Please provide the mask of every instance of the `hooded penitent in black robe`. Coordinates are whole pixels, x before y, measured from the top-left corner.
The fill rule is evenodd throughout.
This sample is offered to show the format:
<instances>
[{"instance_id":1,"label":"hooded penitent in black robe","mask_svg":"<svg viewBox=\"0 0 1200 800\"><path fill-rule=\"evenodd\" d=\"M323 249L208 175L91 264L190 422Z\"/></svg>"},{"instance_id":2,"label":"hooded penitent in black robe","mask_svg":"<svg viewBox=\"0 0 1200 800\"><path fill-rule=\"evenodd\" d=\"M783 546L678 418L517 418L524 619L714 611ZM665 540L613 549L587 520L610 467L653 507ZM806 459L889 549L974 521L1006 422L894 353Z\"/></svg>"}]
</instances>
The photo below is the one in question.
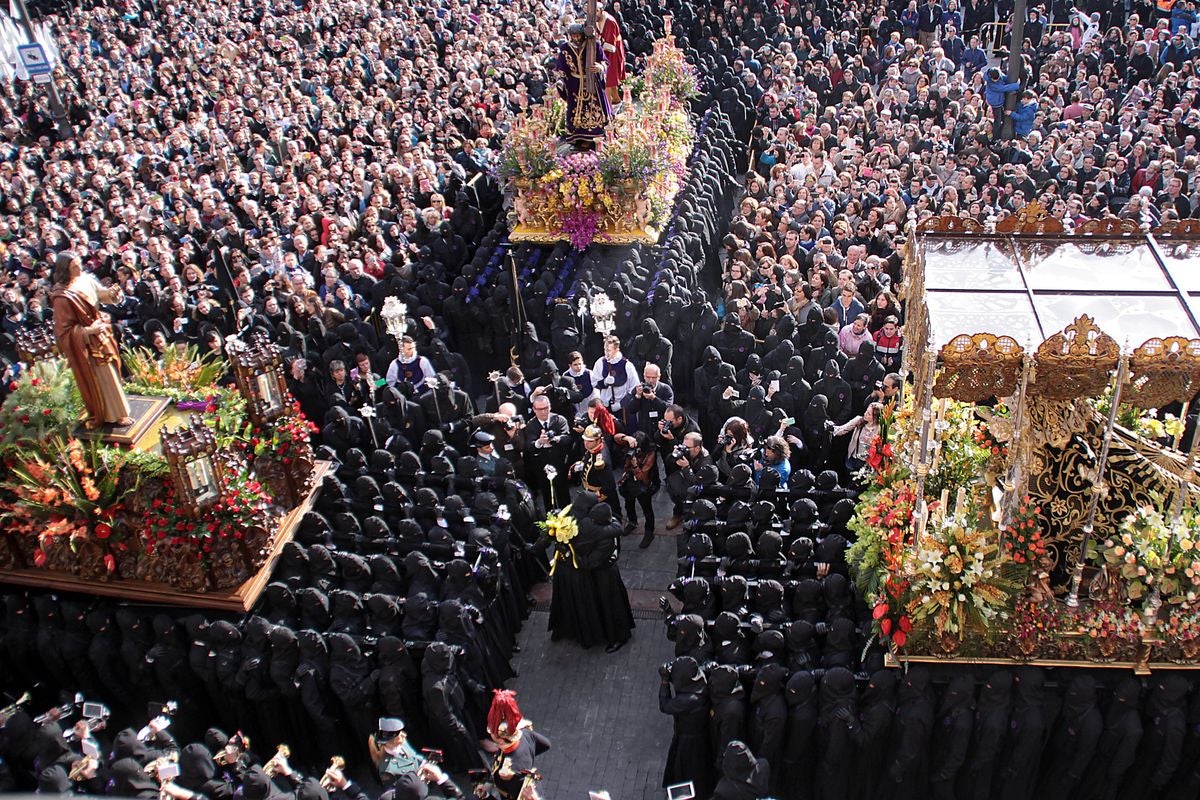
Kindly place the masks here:
<instances>
[{"instance_id":1,"label":"hooded penitent in black robe","mask_svg":"<svg viewBox=\"0 0 1200 800\"><path fill-rule=\"evenodd\" d=\"M912 667L901 682L898 692L898 704L893 727L890 756L885 777L881 782L883 794L893 800L914 800L924 796L928 770L929 746L935 709L929 673L924 667Z\"/></svg>"},{"instance_id":2,"label":"hooded penitent in black robe","mask_svg":"<svg viewBox=\"0 0 1200 800\"><path fill-rule=\"evenodd\" d=\"M1149 800L1162 797L1168 784L1178 767L1186 733L1186 717L1184 702L1190 685L1188 678L1178 673L1162 673L1152 679L1144 716L1144 734L1135 765L1126 778L1121 797L1133 800Z\"/></svg>"},{"instance_id":3,"label":"hooded penitent in black robe","mask_svg":"<svg viewBox=\"0 0 1200 800\"><path fill-rule=\"evenodd\" d=\"M465 693L456 673L455 659L450 646L440 642L433 642L426 649L421 665L424 704L432 738L444 751L447 765L457 771L480 768L482 763L476 743L477 739L469 730L465 720Z\"/></svg>"},{"instance_id":4,"label":"hooded penitent in black robe","mask_svg":"<svg viewBox=\"0 0 1200 800\"><path fill-rule=\"evenodd\" d=\"M758 669L750 696L751 707L748 730L751 748L772 765L772 790L777 792L782 786L784 773L775 766L782 763L787 743L788 706L784 691L788 676L788 669L780 664L770 663Z\"/></svg>"},{"instance_id":5,"label":"hooded penitent in black robe","mask_svg":"<svg viewBox=\"0 0 1200 800\"><path fill-rule=\"evenodd\" d=\"M746 722L746 695L739 672L734 666L722 664L710 668L708 676L709 699L711 707L709 726L711 753L723 753L730 742L743 739Z\"/></svg>"},{"instance_id":6,"label":"hooded penitent in black robe","mask_svg":"<svg viewBox=\"0 0 1200 800\"><path fill-rule=\"evenodd\" d=\"M777 779L784 788L782 796L788 800L805 800L814 796L813 781L816 761L814 743L818 717L816 680L810 671L797 671L788 678L784 695L787 711L785 742L779 765L773 766L773 772L780 773Z\"/></svg>"},{"instance_id":7,"label":"hooded penitent in black robe","mask_svg":"<svg viewBox=\"0 0 1200 800\"><path fill-rule=\"evenodd\" d=\"M1002 755L1002 748L1008 731L1012 686L1012 673L1007 670L998 670L990 675L981 689L977 703L968 758L960 773L958 783L958 797L973 800L987 800L991 795L991 786Z\"/></svg>"},{"instance_id":8,"label":"hooded penitent in black robe","mask_svg":"<svg viewBox=\"0 0 1200 800\"><path fill-rule=\"evenodd\" d=\"M896 691L899 675L895 670L881 669L871 674L868 684L859 701L859 726L855 737L858 748L858 767L852 777L852 790L849 796L855 800L872 800L877 797L876 788L887 757L896 703Z\"/></svg>"},{"instance_id":9,"label":"hooded penitent in black robe","mask_svg":"<svg viewBox=\"0 0 1200 800\"><path fill-rule=\"evenodd\" d=\"M571 543L554 542L553 585L549 622L552 640L571 639L586 648L605 642L603 623L594 602L591 580L578 556L578 536ZM591 507L594 503L594 496L585 493L571 507L581 529L589 517Z\"/></svg>"},{"instance_id":10,"label":"hooded penitent in black robe","mask_svg":"<svg viewBox=\"0 0 1200 800\"><path fill-rule=\"evenodd\" d=\"M699 798L708 796L712 789L712 759L709 749L708 725L709 709L706 680L703 672L695 660L689 657L681 657L671 662L669 674L662 676L659 692L660 712L673 716L674 726L662 783L663 787L682 782L693 781Z\"/></svg>"},{"instance_id":11,"label":"hooded penitent in black robe","mask_svg":"<svg viewBox=\"0 0 1200 800\"><path fill-rule=\"evenodd\" d=\"M821 800L840 800L848 796L852 776L856 766L855 736L858 726L855 698L856 694L854 675L847 668L835 667L828 670L822 679L818 697L819 709L817 732L817 745L816 796Z\"/></svg>"},{"instance_id":12,"label":"hooded penitent in black robe","mask_svg":"<svg viewBox=\"0 0 1200 800\"><path fill-rule=\"evenodd\" d=\"M610 647L622 645L630 639L635 624L627 591L617 564L621 528L614 522L611 507L606 503L599 503L592 508L587 519L580 527L580 533L576 540L576 555L591 584L593 600L598 610L605 641Z\"/></svg>"},{"instance_id":13,"label":"hooded penitent in black robe","mask_svg":"<svg viewBox=\"0 0 1200 800\"><path fill-rule=\"evenodd\" d=\"M1079 672L1067 682L1062 708L1042 759L1042 777L1038 792L1041 797L1069 797L1082 778L1085 770L1093 755L1103 728L1103 717L1096 704L1095 677L1085 672Z\"/></svg>"},{"instance_id":14,"label":"hooded penitent in black robe","mask_svg":"<svg viewBox=\"0 0 1200 800\"><path fill-rule=\"evenodd\" d=\"M1139 708L1141 685L1137 678L1127 677L1117 684L1105 712L1104 727L1092 760L1074 796L1078 800L1114 800L1121 795L1122 779L1135 762L1139 744L1143 737L1143 724Z\"/></svg>"},{"instance_id":15,"label":"hooded penitent in black robe","mask_svg":"<svg viewBox=\"0 0 1200 800\"><path fill-rule=\"evenodd\" d=\"M714 800L752 800L766 796L769 792L770 774L770 765L763 759L756 758L747 745L740 741L729 742L721 758L720 769L722 775L712 796Z\"/></svg>"},{"instance_id":16,"label":"hooded penitent in black robe","mask_svg":"<svg viewBox=\"0 0 1200 800\"><path fill-rule=\"evenodd\" d=\"M1045 705L1044 674L1040 667L1019 667L1014 676L1014 703L1010 718L1009 734L1004 750L995 788L996 796L1002 800L1023 800L1031 796L1034 789L1048 724Z\"/></svg>"},{"instance_id":17,"label":"hooded penitent in black robe","mask_svg":"<svg viewBox=\"0 0 1200 800\"><path fill-rule=\"evenodd\" d=\"M930 794L936 800L953 800L956 795L955 791L956 779L965 762L974 722L975 692L975 678L969 674L960 674L953 677L943 696L933 729L930 771Z\"/></svg>"}]
</instances>

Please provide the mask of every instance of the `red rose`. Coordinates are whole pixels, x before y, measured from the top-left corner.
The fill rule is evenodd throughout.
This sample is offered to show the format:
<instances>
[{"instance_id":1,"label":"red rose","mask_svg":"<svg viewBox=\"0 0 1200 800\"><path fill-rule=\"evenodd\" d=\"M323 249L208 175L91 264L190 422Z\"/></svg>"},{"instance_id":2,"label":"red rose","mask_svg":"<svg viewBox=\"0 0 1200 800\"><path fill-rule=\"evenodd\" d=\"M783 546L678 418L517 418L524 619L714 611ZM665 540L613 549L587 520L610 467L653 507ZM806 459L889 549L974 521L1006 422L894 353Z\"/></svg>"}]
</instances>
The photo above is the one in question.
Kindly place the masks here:
<instances>
[{"instance_id":1,"label":"red rose","mask_svg":"<svg viewBox=\"0 0 1200 800\"><path fill-rule=\"evenodd\" d=\"M43 566L47 559L46 553L41 548L34 550L34 565L39 568Z\"/></svg>"},{"instance_id":2,"label":"red rose","mask_svg":"<svg viewBox=\"0 0 1200 800\"><path fill-rule=\"evenodd\" d=\"M46 417L48 417L52 414L51 409L47 408L42 410L42 415Z\"/></svg>"},{"instance_id":3,"label":"red rose","mask_svg":"<svg viewBox=\"0 0 1200 800\"><path fill-rule=\"evenodd\" d=\"M94 528L94 533L96 538L101 540L108 539L112 531L111 526L105 523L97 523Z\"/></svg>"},{"instance_id":4,"label":"red rose","mask_svg":"<svg viewBox=\"0 0 1200 800\"><path fill-rule=\"evenodd\" d=\"M116 564L114 556L110 554L104 556L103 561L108 572L111 573L115 572L116 568Z\"/></svg>"},{"instance_id":5,"label":"red rose","mask_svg":"<svg viewBox=\"0 0 1200 800\"><path fill-rule=\"evenodd\" d=\"M23 425L24 424L28 424L30 421L30 417L27 415L23 415L19 418Z\"/></svg>"},{"instance_id":6,"label":"red rose","mask_svg":"<svg viewBox=\"0 0 1200 800\"><path fill-rule=\"evenodd\" d=\"M35 377L31 379L31 385L34 386L38 386L40 382L39 378Z\"/></svg>"}]
</instances>

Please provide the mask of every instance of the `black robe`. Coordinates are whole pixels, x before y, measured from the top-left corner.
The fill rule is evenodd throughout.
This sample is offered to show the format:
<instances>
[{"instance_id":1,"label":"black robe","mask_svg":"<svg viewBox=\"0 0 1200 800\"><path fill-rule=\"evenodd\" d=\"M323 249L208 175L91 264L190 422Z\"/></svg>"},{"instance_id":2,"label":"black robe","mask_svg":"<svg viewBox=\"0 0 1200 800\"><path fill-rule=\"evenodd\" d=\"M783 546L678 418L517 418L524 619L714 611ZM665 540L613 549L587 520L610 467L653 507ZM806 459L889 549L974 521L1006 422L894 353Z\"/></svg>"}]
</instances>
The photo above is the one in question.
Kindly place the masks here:
<instances>
[{"instance_id":1,"label":"black robe","mask_svg":"<svg viewBox=\"0 0 1200 800\"><path fill-rule=\"evenodd\" d=\"M1082 672L1073 676L1067 685L1062 709L1042 760L1042 777L1038 794L1042 797L1069 797L1079 783L1094 753L1103 728L1103 717L1096 704L1094 676Z\"/></svg>"},{"instance_id":2,"label":"black robe","mask_svg":"<svg viewBox=\"0 0 1200 800\"><path fill-rule=\"evenodd\" d=\"M930 795L935 800L952 800L956 797L955 787L956 779L965 761L974 722L975 692L975 678L969 674L960 674L953 677L943 696L932 734L930 776Z\"/></svg>"},{"instance_id":3,"label":"black robe","mask_svg":"<svg viewBox=\"0 0 1200 800\"><path fill-rule=\"evenodd\" d=\"M1122 780L1128 770L1134 765L1139 745L1143 737L1143 725L1139 709L1140 683L1137 678L1127 677L1117 684L1105 712L1104 727L1096 747L1095 753L1075 794L1076 800L1114 800L1121 795Z\"/></svg>"},{"instance_id":4,"label":"black robe","mask_svg":"<svg viewBox=\"0 0 1200 800\"><path fill-rule=\"evenodd\" d=\"M605 502L592 507L587 521L581 524L580 533L576 540L576 555L590 582L593 601L598 609L604 640L609 646L620 645L630 640L635 625L627 590L617 565L621 529L613 520L611 507Z\"/></svg>"},{"instance_id":5,"label":"black robe","mask_svg":"<svg viewBox=\"0 0 1200 800\"><path fill-rule=\"evenodd\" d=\"M708 722L709 710L707 687L704 675L696 661L688 656L671 661L669 675L663 676L659 691L660 712L673 716L673 735L668 752L662 783L663 787L682 782L693 781L699 798L707 796L713 788L712 759L709 750Z\"/></svg>"},{"instance_id":6,"label":"black robe","mask_svg":"<svg viewBox=\"0 0 1200 800\"><path fill-rule=\"evenodd\" d=\"M855 699L856 691L854 675L843 667L834 667L826 672L822 680L819 695L819 713L817 731L817 746L816 795L821 800L841 800L849 795L851 777L855 769L856 748L854 739L858 726Z\"/></svg>"},{"instance_id":7,"label":"black robe","mask_svg":"<svg viewBox=\"0 0 1200 800\"><path fill-rule=\"evenodd\" d=\"M899 687L897 711L893 727L890 757L885 777L881 782L885 795L893 800L915 800L924 796L927 779L930 740L935 712L929 673L925 668L918 666L910 669Z\"/></svg>"}]
</instances>

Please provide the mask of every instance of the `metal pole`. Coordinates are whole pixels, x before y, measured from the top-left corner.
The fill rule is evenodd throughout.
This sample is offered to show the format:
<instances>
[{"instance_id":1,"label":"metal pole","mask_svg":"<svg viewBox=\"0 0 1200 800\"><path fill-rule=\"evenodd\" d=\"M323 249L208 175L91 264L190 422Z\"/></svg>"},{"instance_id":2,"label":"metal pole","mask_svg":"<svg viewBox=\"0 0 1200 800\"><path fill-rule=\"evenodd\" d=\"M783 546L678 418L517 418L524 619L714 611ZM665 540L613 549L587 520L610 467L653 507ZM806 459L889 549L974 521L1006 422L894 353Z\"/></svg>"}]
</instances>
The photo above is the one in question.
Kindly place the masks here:
<instances>
[{"instance_id":1,"label":"metal pole","mask_svg":"<svg viewBox=\"0 0 1200 800\"><path fill-rule=\"evenodd\" d=\"M1006 82L1020 82L1023 62L1022 55L1026 14L1026 0L1016 0L1012 17L1012 33L1010 41L1009 55ZM1003 122L1001 128L1001 135L1005 140L1012 139L1014 132L1014 128L1011 113L1015 108L1018 98L1019 92L1009 92L1005 98Z\"/></svg>"},{"instance_id":2,"label":"metal pole","mask_svg":"<svg viewBox=\"0 0 1200 800\"><path fill-rule=\"evenodd\" d=\"M1096 462L1096 474L1089 503L1087 518L1083 527L1084 536L1078 561L1073 568L1070 590L1065 602L1068 607L1075 608L1079 606L1079 595L1088 548L1094 529L1094 522L1102 492L1106 489L1104 474L1119 408L1122 388L1128 374L1128 358L1122 354L1119 361L1113 392L1111 405L1100 452Z\"/></svg>"},{"instance_id":3,"label":"metal pole","mask_svg":"<svg viewBox=\"0 0 1200 800\"><path fill-rule=\"evenodd\" d=\"M52 73L46 87L51 114L61 139L65 140L74 137L74 132L70 125ZM36 43L33 24L24 0L11 0L18 12L19 22L24 30L29 43Z\"/></svg>"}]
</instances>

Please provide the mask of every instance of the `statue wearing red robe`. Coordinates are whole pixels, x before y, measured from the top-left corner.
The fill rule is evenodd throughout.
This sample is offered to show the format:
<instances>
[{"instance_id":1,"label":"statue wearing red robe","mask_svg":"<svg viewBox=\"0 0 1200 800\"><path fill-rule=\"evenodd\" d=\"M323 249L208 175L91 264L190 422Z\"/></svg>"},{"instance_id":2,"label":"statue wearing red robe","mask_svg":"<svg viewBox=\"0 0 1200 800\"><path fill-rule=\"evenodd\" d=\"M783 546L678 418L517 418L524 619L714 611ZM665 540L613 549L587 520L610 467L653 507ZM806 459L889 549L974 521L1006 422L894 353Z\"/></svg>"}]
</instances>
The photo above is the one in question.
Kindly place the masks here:
<instances>
[{"instance_id":1,"label":"statue wearing red robe","mask_svg":"<svg viewBox=\"0 0 1200 800\"><path fill-rule=\"evenodd\" d=\"M606 90L610 103L616 103L618 96L618 87L625 78L625 48L619 25L615 17L607 11L603 11L597 22L598 32L607 60L607 68L605 84Z\"/></svg>"}]
</instances>

